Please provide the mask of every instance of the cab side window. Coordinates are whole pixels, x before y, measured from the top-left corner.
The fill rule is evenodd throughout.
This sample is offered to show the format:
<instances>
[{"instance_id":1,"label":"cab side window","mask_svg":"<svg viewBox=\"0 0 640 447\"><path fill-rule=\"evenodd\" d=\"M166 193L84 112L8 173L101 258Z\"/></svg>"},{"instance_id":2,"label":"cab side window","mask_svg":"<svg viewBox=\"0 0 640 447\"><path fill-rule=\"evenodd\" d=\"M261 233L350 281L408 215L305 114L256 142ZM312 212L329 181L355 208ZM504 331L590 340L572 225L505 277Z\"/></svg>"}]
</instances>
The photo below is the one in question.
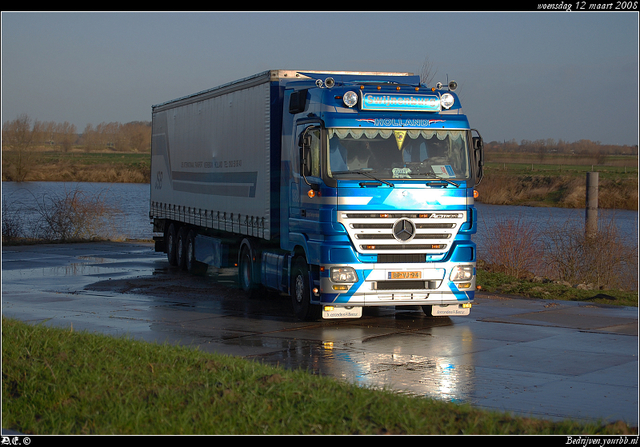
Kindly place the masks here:
<instances>
[{"instance_id":1,"label":"cab side window","mask_svg":"<svg viewBox=\"0 0 640 447\"><path fill-rule=\"evenodd\" d=\"M311 176L317 177L321 177L321 170L320 166L321 156L321 150L320 129L315 129L309 132L309 134L311 137L310 149L311 165Z\"/></svg>"}]
</instances>

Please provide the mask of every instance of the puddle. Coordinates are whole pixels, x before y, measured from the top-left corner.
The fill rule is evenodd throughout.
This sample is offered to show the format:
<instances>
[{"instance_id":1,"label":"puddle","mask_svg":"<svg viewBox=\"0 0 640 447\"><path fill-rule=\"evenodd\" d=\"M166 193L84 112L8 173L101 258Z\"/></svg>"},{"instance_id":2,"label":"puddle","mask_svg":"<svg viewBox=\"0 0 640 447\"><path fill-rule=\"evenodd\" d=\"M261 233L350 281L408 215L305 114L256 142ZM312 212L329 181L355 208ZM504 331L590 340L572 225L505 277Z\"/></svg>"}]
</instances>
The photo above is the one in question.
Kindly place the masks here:
<instances>
[{"instance_id":1,"label":"puddle","mask_svg":"<svg viewBox=\"0 0 640 447\"><path fill-rule=\"evenodd\" d=\"M77 259L89 261L97 263L103 263L108 262L107 259L103 258L103 257L83 256L77 256Z\"/></svg>"}]
</instances>

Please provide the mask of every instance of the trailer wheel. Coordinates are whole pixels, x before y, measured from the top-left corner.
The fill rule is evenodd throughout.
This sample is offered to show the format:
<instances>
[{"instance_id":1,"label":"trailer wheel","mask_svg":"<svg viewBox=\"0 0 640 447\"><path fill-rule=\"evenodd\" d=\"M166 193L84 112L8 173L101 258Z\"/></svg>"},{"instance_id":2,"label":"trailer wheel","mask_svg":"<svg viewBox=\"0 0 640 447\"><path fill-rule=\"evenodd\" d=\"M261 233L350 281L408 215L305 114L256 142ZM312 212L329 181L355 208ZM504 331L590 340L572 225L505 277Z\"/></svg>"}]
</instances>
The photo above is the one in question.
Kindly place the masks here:
<instances>
[{"instance_id":1,"label":"trailer wheel","mask_svg":"<svg viewBox=\"0 0 640 447\"><path fill-rule=\"evenodd\" d=\"M185 258L185 262L187 271L192 274L196 275L200 275L205 273L207 269L207 265L196 260L195 257L195 241L196 233L192 230L188 232L187 240Z\"/></svg>"},{"instance_id":2,"label":"trailer wheel","mask_svg":"<svg viewBox=\"0 0 640 447\"><path fill-rule=\"evenodd\" d=\"M300 320L309 321L317 320L320 316L321 310L320 306L311 303L311 295L309 275L309 270L306 262L302 257L298 257L293 261L292 276L292 283L291 287L292 293L292 303L295 317Z\"/></svg>"},{"instance_id":3,"label":"trailer wheel","mask_svg":"<svg viewBox=\"0 0 640 447\"><path fill-rule=\"evenodd\" d=\"M186 269L186 254L187 234L187 230L185 225L178 230L176 248L176 263L182 270Z\"/></svg>"},{"instance_id":4,"label":"trailer wheel","mask_svg":"<svg viewBox=\"0 0 640 447\"><path fill-rule=\"evenodd\" d=\"M175 226L172 222L168 227L165 234L165 247L168 261L171 266L177 266L177 261L176 251L177 239L176 241L177 236Z\"/></svg>"}]
</instances>

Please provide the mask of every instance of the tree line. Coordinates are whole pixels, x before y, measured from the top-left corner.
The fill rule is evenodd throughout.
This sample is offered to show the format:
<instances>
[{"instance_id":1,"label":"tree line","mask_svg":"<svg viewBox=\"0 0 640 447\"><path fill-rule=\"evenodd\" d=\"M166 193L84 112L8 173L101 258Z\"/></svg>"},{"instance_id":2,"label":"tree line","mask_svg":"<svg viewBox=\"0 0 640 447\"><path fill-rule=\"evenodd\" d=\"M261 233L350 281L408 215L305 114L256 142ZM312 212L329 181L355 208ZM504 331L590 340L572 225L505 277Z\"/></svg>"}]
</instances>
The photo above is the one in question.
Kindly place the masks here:
<instances>
[{"instance_id":1,"label":"tree line","mask_svg":"<svg viewBox=\"0 0 640 447\"><path fill-rule=\"evenodd\" d=\"M515 139L501 142L493 141L485 144L485 150L489 152L518 153L532 153L541 155L557 153L561 154L593 156L614 155L638 155L638 145L617 145L603 144L599 141L594 141L583 139L573 142L569 142L562 140L548 139L526 140L522 140L518 143Z\"/></svg>"},{"instance_id":2,"label":"tree line","mask_svg":"<svg viewBox=\"0 0 640 447\"><path fill-rule=\"evenodd\" d=\"M123 124L118 122L104 122L97 125L88 124L80 134L75 125L65 122L60 123L34 120L24 113L15 119L4 123L2 129L2 149L12 151L24 151L47 147L67 152L76 147L89 151L149 152L151 144L151 123L147 121L136 121ZM606 155L638 155L638 145L607 145L600 142L583 139L573 142L551 139L522 140L518 142L514 139L502 142L492 141L485 144L485 149L489 152L551 154L555 153L593 156Z\"/></svg>"},{"instance_id":3,"label":"tree line","mask_svg":"<svg viewBox=\"0 0 640 447\"><path fill-rule=\"evenodd\" d=\"M33 150L50 148L64 152L68 152L75 147L87 151L104 151L108 150L120 152L149 152L151 143L151 122L136 121L123 124L118 122L101 123L97 125L88 124L80 134L75 125L66 121L62 123L34 120L26 114L21 114L16 119L3 123L2 130L2 151L9 151L24 152Z\"/></svg>"}]
</instances>

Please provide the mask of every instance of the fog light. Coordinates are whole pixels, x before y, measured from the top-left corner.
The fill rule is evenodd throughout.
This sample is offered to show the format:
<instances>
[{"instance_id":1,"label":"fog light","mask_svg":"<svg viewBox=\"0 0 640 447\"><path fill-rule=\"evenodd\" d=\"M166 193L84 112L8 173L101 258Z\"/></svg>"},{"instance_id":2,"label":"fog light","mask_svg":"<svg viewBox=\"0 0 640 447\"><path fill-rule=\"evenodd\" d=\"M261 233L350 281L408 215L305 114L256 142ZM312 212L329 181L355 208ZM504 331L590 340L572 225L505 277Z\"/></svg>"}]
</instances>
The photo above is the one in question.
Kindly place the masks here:
<instances>
[{"instance_id":1,"label":"fog light","mask_svg":"<svg viewBox=\"0 0 640 447\"><path fill-rule=\"evenodd\" d=\"M471 287L471 283L461 283L457 284L458 289L466 289Z\"/></svg>"}]
</instances>

